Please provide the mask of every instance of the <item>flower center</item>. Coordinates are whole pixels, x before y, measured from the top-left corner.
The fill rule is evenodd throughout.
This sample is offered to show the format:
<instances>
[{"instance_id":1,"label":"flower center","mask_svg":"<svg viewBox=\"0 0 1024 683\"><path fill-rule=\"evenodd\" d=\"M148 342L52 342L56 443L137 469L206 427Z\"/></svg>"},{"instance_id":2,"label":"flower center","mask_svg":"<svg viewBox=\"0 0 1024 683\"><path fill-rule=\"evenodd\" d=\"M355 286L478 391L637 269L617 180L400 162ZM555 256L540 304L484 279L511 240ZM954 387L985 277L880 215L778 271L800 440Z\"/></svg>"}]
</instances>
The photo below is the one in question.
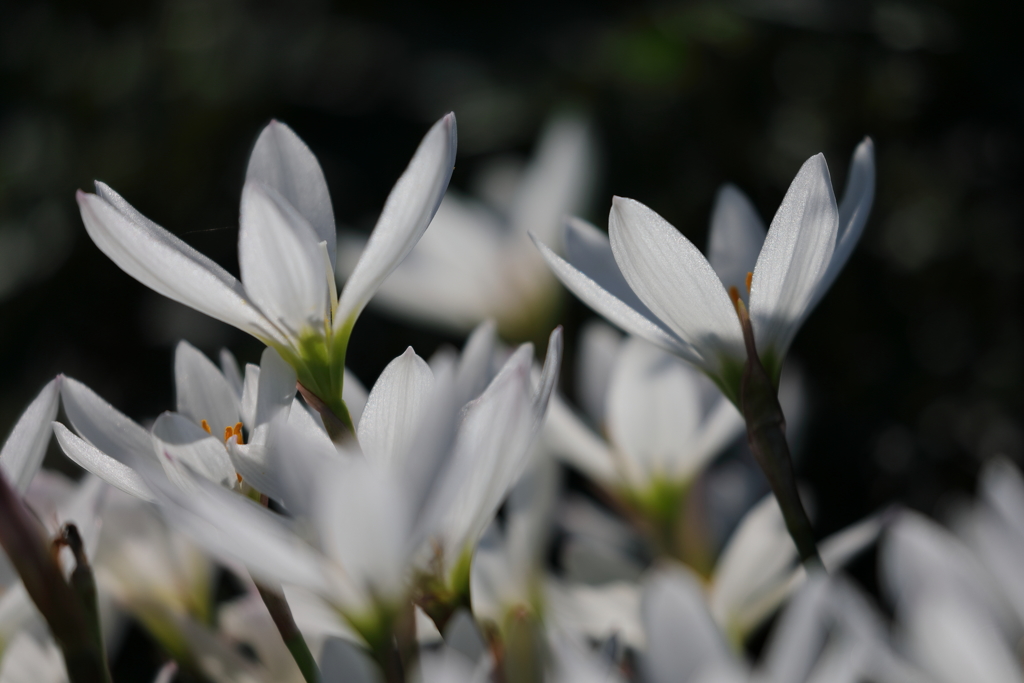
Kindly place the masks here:
<instances>
[{"instance_id":1,"label":"flower center","mask_svg":"<svg viewBox=\"0 0 1024 683\"><path fill-rule=\"evenodd\" d=\"M234 437L238 445L243 445L244 443L242 432L243 422L238 422L233 426L226 426L224 429L224 434L223 439L225 443ZM200 423L201 427L208 433L212 435L212 430L207 420L203 419Z\"/></svg>"}]
</instances>

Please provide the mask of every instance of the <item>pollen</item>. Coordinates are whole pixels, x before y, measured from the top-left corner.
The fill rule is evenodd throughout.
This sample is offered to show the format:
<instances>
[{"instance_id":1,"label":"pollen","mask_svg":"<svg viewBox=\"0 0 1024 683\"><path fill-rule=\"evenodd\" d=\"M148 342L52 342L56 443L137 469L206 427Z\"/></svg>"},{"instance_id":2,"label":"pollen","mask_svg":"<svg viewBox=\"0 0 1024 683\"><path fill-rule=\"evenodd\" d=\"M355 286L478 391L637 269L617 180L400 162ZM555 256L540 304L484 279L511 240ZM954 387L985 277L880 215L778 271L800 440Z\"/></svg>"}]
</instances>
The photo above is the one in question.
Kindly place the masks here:
<instances>
[{"instance_id":1,"label":"pollen","mask_svg":"<svg viewBox=\"0 0 1024 683\"><path fill-rule=\"evenodd\" d=\"M751 289L753 273L752 272L748 272L745 279L745 283L747 292L750 293Z\"/></svg>"},{"instance_id":2,"label":"pollen","mask_svg":"<svg viewBox=\"0 0 1024 683\"><path fill-rule=\"evenodd\" d=\"M208 434L212 434L212 432L207 420L203 419L200 424L201 424L201 426Z\"/></svg>"}]
</instances>

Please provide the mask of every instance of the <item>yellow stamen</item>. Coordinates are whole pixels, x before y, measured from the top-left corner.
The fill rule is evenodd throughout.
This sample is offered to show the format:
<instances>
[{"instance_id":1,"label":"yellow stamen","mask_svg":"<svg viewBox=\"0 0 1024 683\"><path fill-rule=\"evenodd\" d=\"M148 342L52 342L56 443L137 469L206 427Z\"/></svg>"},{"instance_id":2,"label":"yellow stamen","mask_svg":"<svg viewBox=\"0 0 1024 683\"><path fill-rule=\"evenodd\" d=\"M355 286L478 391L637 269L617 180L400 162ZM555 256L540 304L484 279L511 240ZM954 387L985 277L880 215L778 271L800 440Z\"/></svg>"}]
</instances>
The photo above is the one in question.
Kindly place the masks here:
<instances>
[{"instance_id":1,"label":"yellow stamen","mask_svg":"<svg viewBox=\"0 0 1024 683\"><path fill-rule=\"evenodd\" d=\"M740 299L740 295L738 289L734 286L730 286L728 289L728 294L735 307L736 302Z\"/></svg>"},{"instance_id":2,"label":"yellow stamen","mask_svg":"<svg viewBox=\"0 0 1024 683\"><path fill-rule=\"evenodd\" d=\"M212 434L212 432L207 420L203 419L202 421L201 419L201 426L208 434Z\"/></svg>"},{"instance_id":3,"label":"yellow stamen","mask_svg":"<svg viewBox=\"0 0 1024 683\"><path fill-rule=\"evenodd\" d=\"M232 429L230 426L226 427L225 426L224 436L224 440L225 442L229 440L234 434Z\"/></svg>"},{"instance_id":4,"label":"yellow stamen","mask_svg":"<svg viewBox=\"0 0 1024 683\"><path fill-rule=\"evenodd\" d=\"M242 429L243 425L242 422L237 422L233 428L232 432L233 436L237 437L237 443L242 446L243 442Z\"/></svg>"},{"instance_id":5,"label":"yellow stamen","mask_svg":"<svg viewBox=\"0 0 1024 683\"><path fill-rule=\"evenodd\" d=\"M242 476L238 473L236 471L236 475L238 483L241 483L243 480Z\"/></svg>"},{"instance_id":6,"label":"yellow stamen","mask_svg":"<svg viewBox=\"0 0 1024 683\"><path fill-rule=\"evenodd\" d=\"M745 279L746 289L749 295L751 288L753 274L752 272L748 272Z\"/></svg>"}]
</instances>

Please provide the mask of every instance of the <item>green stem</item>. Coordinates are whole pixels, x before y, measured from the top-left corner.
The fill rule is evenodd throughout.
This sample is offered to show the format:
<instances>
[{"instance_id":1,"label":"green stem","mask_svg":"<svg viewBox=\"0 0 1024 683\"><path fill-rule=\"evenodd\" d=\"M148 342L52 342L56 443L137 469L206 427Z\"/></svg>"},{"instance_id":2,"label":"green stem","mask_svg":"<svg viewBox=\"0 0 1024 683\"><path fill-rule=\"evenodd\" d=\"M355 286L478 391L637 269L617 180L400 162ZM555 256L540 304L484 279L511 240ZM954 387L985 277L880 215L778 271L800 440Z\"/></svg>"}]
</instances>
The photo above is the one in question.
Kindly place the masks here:
<instances>
[{"instance_id":1,"label":"green stem","mask_svg":"<svg viewBox=\"0 0 1024 683\"><path fill-rule=\"evenodd\" d=\"M353 438L355 431L350 417L346 409L340 417L329 405L314 393L304 386L301 382L296 382L297 389L307 404L319 413L330 438L334 443L339 444Z\"/></svg>"},{"instance_id":2,"label":"green stem","mask_svg":"<svg viewBox=\"0 0 1024 683\"><path fill-rule=\"evenodd\" d=\"M255 580L257 589L272 618L284 642L287 646L307 683L317 683L321 679L319 669L315 660L295 622L289 606L282 593Z\"/></svg>"},{"instance_id":3,"label":"green stem","mask_svg":"<svg viewBox=\"0 0 1024 683\"><path fill-rule=\"evenodd\" d=\"M747 427L748 441L755 458L765 474L778 502L788 531L796 544L802 563L823 566L814 538L812 526L799 496L790 452L785 435L785 420L774 383L762 363L757 352L751 322L743 302L737 295L733 300L742 326L747 355L741 382L740 405Z\"/></svg>"}]
</instances>

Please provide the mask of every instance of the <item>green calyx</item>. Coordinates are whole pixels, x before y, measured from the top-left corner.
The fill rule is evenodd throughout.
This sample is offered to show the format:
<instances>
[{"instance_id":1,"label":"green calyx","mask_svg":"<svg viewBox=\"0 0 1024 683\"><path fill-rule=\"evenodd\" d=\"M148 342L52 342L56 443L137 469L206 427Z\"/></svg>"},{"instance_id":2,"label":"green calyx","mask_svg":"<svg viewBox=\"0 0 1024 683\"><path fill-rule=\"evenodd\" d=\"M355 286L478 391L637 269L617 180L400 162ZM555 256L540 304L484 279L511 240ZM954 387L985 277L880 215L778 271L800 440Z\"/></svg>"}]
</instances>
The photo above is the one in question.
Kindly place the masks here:
<instances>
[{"instance_id":1,"label":"green calyx","mask_svg":"<svg viewBox=\"0 0 1024 683\"><path fill-rule=\"evenodd\" d=\"M311 329L304 330L299 338L297 347L286 347L275 344L274 349L295 369L298 381L303 387L322 401L345 426L354 434L354 426L343 398L344 370L347 345L354 320L336 333L318 331Z\"/></svg>"},{"instance_id":2,"label":"green calyx","mask_svg":"<svg viewBox=\"0 0 1024 683\"><path fill-rule=\"evenodd\" d=\"M741 385L746 359L737 359L731 356L721 355L719 359L719 373L715 375L707 375L731 402L742 412L741 401ZM783 359L772 348L759 353L760 362L770 377L775 388L778 389Z\"/></svg>"}]
</instances>

